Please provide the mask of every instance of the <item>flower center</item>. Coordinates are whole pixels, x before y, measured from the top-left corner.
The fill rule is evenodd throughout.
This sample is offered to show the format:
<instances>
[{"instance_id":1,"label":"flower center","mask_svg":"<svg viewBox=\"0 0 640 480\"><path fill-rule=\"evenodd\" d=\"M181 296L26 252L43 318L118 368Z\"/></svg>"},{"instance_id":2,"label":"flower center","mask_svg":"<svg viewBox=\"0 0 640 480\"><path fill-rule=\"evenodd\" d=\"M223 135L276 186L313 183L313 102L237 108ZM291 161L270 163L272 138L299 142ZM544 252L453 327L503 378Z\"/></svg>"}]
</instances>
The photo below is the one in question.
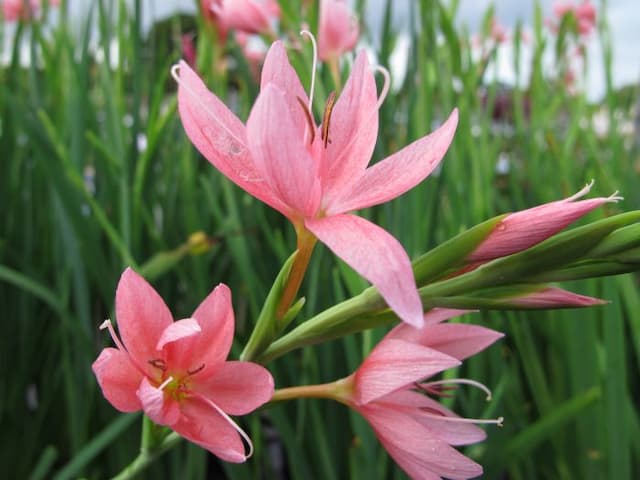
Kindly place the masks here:
<instances>
[{"instance_id":1,"label":"flower center","mask_svg":"<svg viewBox=\"0 0 640 480\"><path fill-rule=\"evenodd\" d=\"M158 358L156 359L149 360L148 363L161 372L158 388L161 390L168 396L179 402L189 396L191 392L191 377L201 371L205 368L205 363L193 369L187 370L186 374L168 374L168 368L164 360Z\"/></svg>"}]
</instances>

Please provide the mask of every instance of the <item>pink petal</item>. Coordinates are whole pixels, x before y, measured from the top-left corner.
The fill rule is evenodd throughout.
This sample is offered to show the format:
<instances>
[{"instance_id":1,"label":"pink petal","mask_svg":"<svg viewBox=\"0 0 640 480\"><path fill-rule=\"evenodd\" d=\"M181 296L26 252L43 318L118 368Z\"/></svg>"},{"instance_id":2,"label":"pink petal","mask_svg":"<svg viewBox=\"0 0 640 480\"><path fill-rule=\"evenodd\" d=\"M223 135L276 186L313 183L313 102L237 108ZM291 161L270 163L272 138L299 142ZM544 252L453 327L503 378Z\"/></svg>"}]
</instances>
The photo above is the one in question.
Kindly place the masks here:
<instances>
[{"instance_id":1,"label":"pink petal","mask_svg":"<svg viewBox=\"0 0 640 480\"><path fill-rule=\"evenodd\" d=\"M455 413L423 394L408 390L401 390L375 400L376 404L390 408L405 409L406 413L428 430L431 436L438 438L451 445L459 446L480 442L486 438L485 431L471 423L447 421L447 417L460 418Z\"/></svg>"},{"instance_id":2,"label":"pink petal","mask_svg":"<svg viewBox=\"0 0 640 480\"><path fill-rule=\"evenodd\" d=\"M433 474L455 480L473 478L482 474L482 467L458 452L445 442L433 436L421 424L405 414L403 410L397 410L374 403L361 408L361 412L370 423L384 447L404 471L412 478L431 478Z\"/></svg>"},{"instance_id":3,"label":"pink petal","mask_svg":"<svg viewBox=\"0 0 640 480\"><path fill-rule=\"evenodd\" d=\"M280 91L285 92L286 96L284 100L290 117L295 125L303 128L307 126L307 118L297 99L298 97L304 105L308 105L309 101L308 97L299 79L297 74L289 62L285 49L283 45L282 41L277 41L272 44L266 55L261 76L261 92L265 90L268 84L278 87ZM278 120L274 122L278 125Z\"/></svg>"},{"instance_id":4,"label":"pink petal","mask_svg":"<svg viewBox=\"0 0 640 480\"><path fill-rule=\"evenodd\" d=\"M569 198L548 203L507 215L466 259L471 262L480 261L486 261L512 254L529 248L554 235L578 219L605 203L618 201L620 197L613 196L608 198L602 197L578 201L574 200L589 192L590 184L578 193Z\"/></svg>"},{"instance_id":5,"label":"pink petal","mask_svg":"<svg viewBox=\"0 0 640 480\"><path fill-rule=\"evenodd\" d=\"M146 415L155 423L160 425L173 426L179 419L181 415L180 408L178 402L169 396L165 395L164 391L152 385L145 376L142 381L136 394L140 400L143 409Z\"/></svg>"},{"instance_id":6,"label":"pink petal","mask_svg":"<svg viewBox=\"0 0 640 480\"><path fill-rule=\"evenodd\" d=\"M268 370L257 364L249 362L230 361L223 364L215 371L213 375L204 381L198 379L197 389L199 393L215 402L223 411L232 415L244 415L254 410L270 400L274 391L274 381Z\"/></svg>"},{"instance_id":7,"label":"pink petal","mask_svg":"<svg viewBox=\"0 0 640 480\"><path fill-rule=\"evenodd\" d=\"M176 424L172 426L173 430L188 440L199 445L225 461L239 463L246 460L245 449L239 434L226 419L225 419L212 407L198 398L190 398L182 405L182 415Z\"/></svg>"},{"instance_id":8,"label":"pink petal","mask_svg":"<svg viewBox=\"0 0 640 480\"><path fill-rule=\"evenodd\" d=\"M447 324L430 324L421 329L417 329L404 325L400 325L392 330L386 338L400 339L426 346L451 356L459 360L463 360L483 350L505 335L484 327L474 325L446 323Z\"/></svg>"},{"instance_id":9,"label":"pink petal","mask_svg":"<svg viewBox=\"0 0 640 480\"><path fill-rule=\"evenodd\" d=\"M371 158L375 146L378 130L378 114L376 84L367 59L366 53L361 50L354 65L350 76L332 111L329 124L328 137L330 141L327 145L326 149L322 148L322 175L325 191L324 195L327 205L331 204L332 198L362 175Z\"/></svg>"},{"instance_id":10,"label":"pink petal","mask_svg":"<svg viewBox=\"0 0 640 480\"><path fill-rule=\"evenodd\" d=\"M193 70L184 62L180 62L179 71L178 106L181 119L186 133L191 141L207 160L213 164L220 172L250 194L278 210L282 211L283 206L273 194L256 169L247 145L245 126L215 95L211 93Z\"/></svg>"},{"instance_id":11,"label":"pink petal","mask_svg":"<svg viewBox=\"0 0 640 480\"><path fill-rule=\"evenodd\" d=\"M442 126L432 133L412 143L396 153L368 168L350 189L346 189L341 195L341 199L333 203L327 211L328 214L346 212L368 207L386 202L404 193L425 179L437 166L444 156L453 138L458 120L457 108Z\"/></svg>"},{"instance_id":12,"label":"pink petal","mask_svg":"<svg viewBox=\"0 0 640 480\"><path fill-rule=\"evenodd\" d=\"M301 122L292 117L285 98L291 94L281 90L272 84L267 84L261 91L253 107L247 123L247 132L250 146L256 165L273 191L293 212L306 216L314 215L319 205L321 191L317 171L317 165L304 143L306 122ZM292 217L291 212L287 216Z\"/></svg>"},{"instance_id":13,"label":"pink petal","mask_svg":"<svg viewBox=\"0 0 640 480\"><path fill-rule=\"evenodd\" d=\"M356 394L356 401L360 404L366 404L392 392L427 378L449 368L457 366L461 363L455 358L426 347L405 341L385 338L373 350L358 369L355 374Z\"/></svg>"},{"instance_id":14,"label":"pink petal","mask_svg":"<svg viewBox=\"0 0 640 480\"><path fill-rule=\"evenodd\" d=\"M136 394L136 391L143 377L142 373L133 365L127 353L114 348L104 348L91 367L95 375L105 397L116 409L122 412L132 412L140 410L142 406Z\"/></svg>"},{"instance_id":15,"label":"pink petal","mask_svg":"<svg viewBox=\"0 0 640 480\"><path fill-rule=\"evenodd\" d=\"M200 333L201 329L197 321L192 318L185 319L174 322L167 327L163 332L156 346L156 350L162 350L165 345Z\"/></svg>"},{"instance_id":16,"label":"pink petal","mask_svg":"<svg viewBox=\"0 0 640 480\"><path fill-rule=\"evenodd\" d=\"M417 290L409 258L400 243L386 231L366 220L353 215L334 215L334 216L305 220L305 225L317 238L328 246L334 253L375 286L390 307L403 321L415 326L421 326L423 322L423 309Z\"/></svg>"},{"instance_id":17,"label":"pink petal","mask_svg":"<svg viewBox=\"0 0 640 480\"><path fill-rule=\"evenodd\" d=\"M197 375L206 375L210 372L214 372L226 359L232 344L234 329L234 315L231 300L231 292L225 284L219 284L202 302L190 317L198 323L200 330L200 334L185 337L176 342L170 343L165 346L166 360L171 369L184 372L200 370Z\"/></svg>"},{"instance_id":18,"label":"pink petal","mask_svg":"<svg viewBox=\"0 0 640 480\"><path fill-rule=\"evenodd\" d=\"M130 268L127 268L122 275L116 290L116 313L118 329L123 342L129 353L135 360L136 364L143 368L147 365L149 360L158 358L156 346L164 330L174 322L170 311L162 299L149 283Z\"/></svg>"}]
</instances>

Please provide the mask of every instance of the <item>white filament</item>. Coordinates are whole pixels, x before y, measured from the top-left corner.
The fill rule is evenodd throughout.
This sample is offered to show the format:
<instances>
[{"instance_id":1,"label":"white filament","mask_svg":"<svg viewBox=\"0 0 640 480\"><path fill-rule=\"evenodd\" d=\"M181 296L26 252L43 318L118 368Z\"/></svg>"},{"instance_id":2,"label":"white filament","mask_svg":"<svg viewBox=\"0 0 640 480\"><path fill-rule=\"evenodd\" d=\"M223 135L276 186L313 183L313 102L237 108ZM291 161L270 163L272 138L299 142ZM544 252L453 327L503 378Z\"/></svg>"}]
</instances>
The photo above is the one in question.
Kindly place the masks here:
<instances>
[{"instance_id":1,"label":"white filament","mask_svg":"<svg viewBox=\"0 0 640 480\"><path fill-rule=\"evenodd\" d=\"M310 89L309 94L309 100L308 107L310 112L313 112L312 108L313 96L314 98L315 78L316 74L318 57L317 50L317 44L316 40L314 36L310 31L306 30L302 30L300 33L301 36L305 36L310 39L312 43L313 51L313 57L312 72Z\"/></svg>"}]
</instances>

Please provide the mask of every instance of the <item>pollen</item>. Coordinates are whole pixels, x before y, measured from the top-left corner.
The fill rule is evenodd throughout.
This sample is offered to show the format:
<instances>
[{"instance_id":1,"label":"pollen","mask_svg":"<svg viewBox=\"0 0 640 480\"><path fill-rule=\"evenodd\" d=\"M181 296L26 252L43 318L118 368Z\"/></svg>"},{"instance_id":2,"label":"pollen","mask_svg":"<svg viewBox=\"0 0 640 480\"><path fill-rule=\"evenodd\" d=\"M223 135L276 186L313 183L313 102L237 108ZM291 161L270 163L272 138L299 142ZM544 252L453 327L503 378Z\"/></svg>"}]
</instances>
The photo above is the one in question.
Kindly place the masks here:
<instances>
[{"instance_id":1,"label":"pollen","mask_svg":"<svg viewBox=\"0 0 640 480\"><path fill-rule=\"evenodd\" d=\"M321 137L324 143L324 147L327 148L328 143L331 143L329 136L329 129L331 117L336 98L335 92L331 92L327 100L323 117L322 126Z\"/></svg>"}]
</instances>

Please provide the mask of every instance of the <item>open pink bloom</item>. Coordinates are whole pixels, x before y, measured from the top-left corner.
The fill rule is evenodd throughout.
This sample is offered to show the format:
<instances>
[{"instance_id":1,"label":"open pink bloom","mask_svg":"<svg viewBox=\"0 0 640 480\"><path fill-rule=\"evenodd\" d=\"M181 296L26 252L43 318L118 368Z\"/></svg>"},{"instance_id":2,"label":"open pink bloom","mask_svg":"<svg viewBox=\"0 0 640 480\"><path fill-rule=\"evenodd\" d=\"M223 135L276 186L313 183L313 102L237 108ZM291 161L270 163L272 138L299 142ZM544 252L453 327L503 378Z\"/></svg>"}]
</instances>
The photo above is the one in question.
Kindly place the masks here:
<instances>
[{"instance_id":1,"label":"open pink bloom","mask_svg":"<svg viewBox=\"0 0 640 480\"><path fill-rule=\"evenodd\" d=\"M417 326L422 324L422 307L408 256L399 242L383 229L349 212L386 202L402 194L426 178L442 159L452 139L457 122L457 111L435 132L416 141L398 152L368 168L377 137L379 100L373 75L364 52L359 53L350 77L337 101L329 100L322 125L317 127L312 117L309 100L288 60L282 42L275 42L268 52L262 72L261 90L245 126L202 82L186 63L180 62L178 100L180 116L187 135L204 156L226 176L246 191L287 216L299 232L310 232L359 273L375 285L388 304L402 320Z\"/></svg>"},{"instance_id":2,"label":"open pink bloom","mask_svg":"<svg viewBox=\"0 0 640 480\"><path fill-rule=\"evenodd\" d=\"M486 387L471 380L459 379L427 382L428 378L450 368L458 366L464 359L481 351L503 336L501 333L474 325L442 323L443 321L466 312L458 310L434 309L425 314L425 325L419 330L403 323L393 329L373 350L354 374L345 380L351 383L348 398L343 400L367 419L384 447L402 469L413 479L437 479L441 477L452 479L466 479L482 475L482 467L451 447L470 444L485 440L485 432L472 423L501 423L503 419L491 420L475 420L461 418L426 395L443 395L448 388L457 384L468 384L480 387L490 395Z\"/></svg>"},{"instance_id":3,"label":"open pink bloom","mask_svg":"<svg viewBox=\"0 0 640 480\"><path fill-rule=\"evenodd\" d=\"M578 219L605 203L618 201L622 198L615 195L606 198L602 197L577 201L581 197L589 192L592 185L591 183L576 194L565 199L548 203L507 215L466 259L471 262L482 262L509 255L529 248L554 235Z\"/></svg>"},{"instance_id":4,"label":"open pink bloom","mask_svg":"<svg viewBox=\"0 0 640 480\"><path fill-rule=\"evenodd\" d=\"M3 17L5 21L16 21L20 19L24 20L28 20L39 13L42 1L38 0L2 0ZM59 6L59 0L50 0L48 3L49 6Z\"/></svg>"},{"instance_id":5,"label":"open pink bloom","mask_svg":"<svg viewBox=\"0 0 640 480\"><path fill-rule=\"evenodd\" d=\"M118 348L104 348L92 367L105 397L117 409L123 412L142 410L155 423L168 426L183 437L201 446L227 462L244 462L251 453L251 444L247 436L228 415L241 415L249 413L271 399L274 390L273 377L264 367L248 362L226 361L233 340L234 319L229 288L222 284L218 285L200 305L190 318L174 322L170 311L157 293L142 277L128 268L121 277L116 294L116 312L122 343L118 340L109 321L104 323L111 333ZM250 451L247 455L241 437L249 443Z\"/></svg>"},{"instance_id":6,"label":"open pink bloom","mask_svg":"<svg viewBox=\"0 0 640 480\"><path fill-rule=\"evenodd\" d=\"M351 50L355 47L359 34L359 28L357 20L345 2L341 0L320 0L318 39L319 58L325 61L338 58L346 52Z\"/></svg>"},{"instance_id":7,"label":"open pink bloom","mask_svg":"<svg viewBox=\"0 0 640 480\"><path fill-rule=\"evenodd\" d=\"M276 0L201 0L201 6L206 18L215 23L218 27L222 36L225 36L228 30L238 30L247 33L264 33L271 30L271 21L280 17L280 8Z\"/></svg>"}]
</instances>

